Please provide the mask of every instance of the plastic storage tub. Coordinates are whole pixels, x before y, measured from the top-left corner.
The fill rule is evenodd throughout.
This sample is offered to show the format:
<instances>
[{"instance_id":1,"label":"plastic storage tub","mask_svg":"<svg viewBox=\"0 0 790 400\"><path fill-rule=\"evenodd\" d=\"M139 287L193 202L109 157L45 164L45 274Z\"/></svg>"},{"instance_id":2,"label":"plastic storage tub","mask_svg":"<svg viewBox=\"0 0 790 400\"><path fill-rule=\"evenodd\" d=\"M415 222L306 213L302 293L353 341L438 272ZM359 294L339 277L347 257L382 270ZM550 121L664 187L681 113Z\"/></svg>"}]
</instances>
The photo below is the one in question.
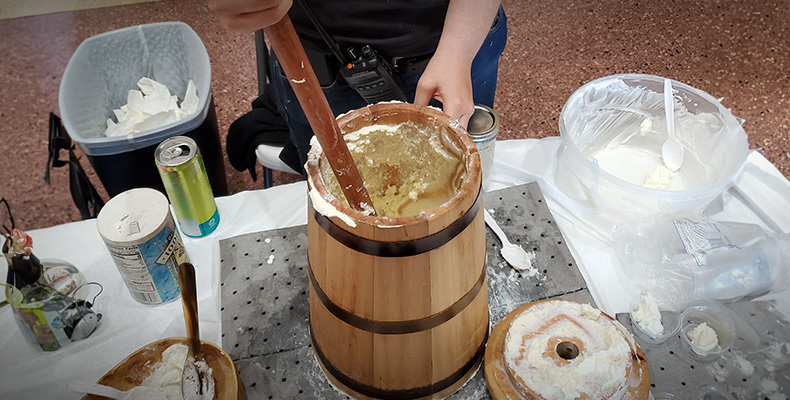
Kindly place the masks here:
<instances>
[{"instance_id":1,"label":"plastic storage tub","mask_svg":"<svg viewBox=\"0 0 790 400\"><path fill-rule=\"evenodd\" d=\"M154 150L159 143L170 137L180 135L188 136L195 140L202 153L214 194L219 195L228 194L221 144L210 86L211 78L210 62L204 45L199 37L187 24L180 22L164 22L133 26L96 35L82 42L70 59L64 73L59 92L59 108L66 131L85 153L110 197L134 187L150 187L165 191L154 161ZM128 90L138 89L137 82L141 77L148 77L164 85L182 101L190 78L195 83L200 102L195 113L184 119L155 129L120 137L105 137L106 120L113 116L113 110L127 103Z\"/></svg>"},{"instance_id":2,"label":"plastic storage tub","mask_svg":"<svg viewBox=\"0 0 790 400\"><path fill-rule=\"evenodd\" d=\"M602 212L623 218L698 216L707 205L731 185L749 154L747 136L738 119L709 94L680 82L672 81L676 127L676 135L684 146L685 154L682 168L673 174L665 187L647 187L645 182L652 169L662 164L661 148L667 137L667 124L663 99L665 78L651 75L624 74L604 77L592 81L577 89L569 98L561 111L559 127L563 145L562 155L588 200ZM622 151L606 160L602 156L616 150Z\"/></svg>"}]
</instances>

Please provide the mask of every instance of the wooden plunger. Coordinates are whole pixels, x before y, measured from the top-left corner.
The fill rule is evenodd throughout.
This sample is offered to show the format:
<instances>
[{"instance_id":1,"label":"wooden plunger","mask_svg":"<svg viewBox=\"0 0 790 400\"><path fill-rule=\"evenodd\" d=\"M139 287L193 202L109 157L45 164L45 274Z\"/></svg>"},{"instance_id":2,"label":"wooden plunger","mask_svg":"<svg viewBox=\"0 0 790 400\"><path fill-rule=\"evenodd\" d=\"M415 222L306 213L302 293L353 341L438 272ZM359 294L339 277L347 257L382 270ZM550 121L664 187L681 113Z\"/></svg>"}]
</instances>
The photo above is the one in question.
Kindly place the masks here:
<instances>
[{"instance_id":1,"label":"wooden plunger","mask_svg":"<svg viewBox=\"0 0 790 400\"><path fill-rule=\"evenodd\" d=\"M318 140L350 206L357 211L375 211L358 169L354 162L331 110L287 13L281 21L263 30L274 51ZM369 207L362 207L365 203Z\"/></svg>"}]
</instances>

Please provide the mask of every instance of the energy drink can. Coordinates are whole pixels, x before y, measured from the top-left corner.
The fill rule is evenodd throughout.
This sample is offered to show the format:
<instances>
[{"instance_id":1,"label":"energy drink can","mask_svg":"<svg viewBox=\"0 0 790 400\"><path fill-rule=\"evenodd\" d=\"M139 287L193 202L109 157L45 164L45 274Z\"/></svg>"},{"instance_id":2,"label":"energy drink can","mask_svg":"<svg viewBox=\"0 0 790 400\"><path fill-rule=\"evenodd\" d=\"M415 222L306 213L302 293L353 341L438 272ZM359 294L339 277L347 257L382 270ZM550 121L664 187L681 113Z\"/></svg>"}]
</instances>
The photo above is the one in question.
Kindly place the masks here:
<instances>
[{"instance_id":1,"label":"energy drink can","mask_svg":"<svg viewBox=\"0 0 790 400\"><path fill-rule=\"evenodd\" d=\"M176 300L180 295L177 271L178 264L189 261L180 235L171 214L167 197L157 190L149 188L138 188L125 191L112 198L102 209L97 217L98 230L133 298L144 305L160 305Z\"/></svg>"},{"instance_id":2,"label":"energy drink can","mask_svg":"<svg viewBox=\"0 0 790 400\"><path fill-rule=\"evenodd\" d=\"M176 136L165 140L155 149L155 161L171 204L175 212L180 228L185 235L192 237L202 237L214 231L219 223L219 214L204 164L198 147L195 141L188 137L182 136Z\"/></svg>"}]
</instances>

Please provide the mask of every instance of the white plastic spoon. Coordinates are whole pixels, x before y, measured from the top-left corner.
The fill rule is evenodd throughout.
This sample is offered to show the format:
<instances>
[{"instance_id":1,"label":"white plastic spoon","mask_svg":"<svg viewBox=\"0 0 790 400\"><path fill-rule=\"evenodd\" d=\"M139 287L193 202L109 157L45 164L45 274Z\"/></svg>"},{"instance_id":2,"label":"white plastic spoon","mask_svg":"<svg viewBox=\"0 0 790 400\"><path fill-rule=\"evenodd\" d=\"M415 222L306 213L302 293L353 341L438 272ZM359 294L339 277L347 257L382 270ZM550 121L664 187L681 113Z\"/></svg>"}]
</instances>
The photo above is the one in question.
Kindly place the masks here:
<instances>
[{"instance_id":1,"label":"white plastic spoon","mask_svg":"<svg viewBox=\"0 0 790 400\"><path fill-rule=\"evenodd\" d=\"M662 148L662 155L663 161L666 167L673 172L679 170L683 162L684 156L684 150L682 145L677 139L675 135L674 106L671 83L671 79L664 79L664 101L666 121L667 125L668 137Z\"/></svg>"},{"instance_id":2,"label":"white plastic spoon","mask_svg":"<svg viewBox=\"0 0 790 400\"><path fill-rule=\"evenodd\" d=\"M96 383L75 381L68 383L67 387L71 390L78 393L91 394L116 399L122 399L125 393L125 392L112 387Z\"/></svg>"},{"instance_id":3,"label":"white plastic spoon","mask_svg":"<svg viewBox=\"0 0 790 400\"><path fill-rule=\"evenodd\" d=\"M501 253L504 259L514 268L519 271L529 271L527 275L531 276L538 272L533 266L534 255L526 252L523 248L510 242L497 223L487 210L483 209L485 222L499 239L502 244Z\"/></svg>"},{"instance_id":4,"label":"white plastic spoon","mask_svg":"<svg viewBox=\"0 0 790 400\"><path fill-rule=\"evenodd\" d=\"M122 391L115 388L97 383L84 382L80 381L74 381L67 385L68 389L78 393L90 394L115 399L123 399L127 394L131 394L135 398L145 398L148 400L167 400L167 397L161 392L153 388L145 386L138 386L126 391Z\"/></svg>"}]
</instances>

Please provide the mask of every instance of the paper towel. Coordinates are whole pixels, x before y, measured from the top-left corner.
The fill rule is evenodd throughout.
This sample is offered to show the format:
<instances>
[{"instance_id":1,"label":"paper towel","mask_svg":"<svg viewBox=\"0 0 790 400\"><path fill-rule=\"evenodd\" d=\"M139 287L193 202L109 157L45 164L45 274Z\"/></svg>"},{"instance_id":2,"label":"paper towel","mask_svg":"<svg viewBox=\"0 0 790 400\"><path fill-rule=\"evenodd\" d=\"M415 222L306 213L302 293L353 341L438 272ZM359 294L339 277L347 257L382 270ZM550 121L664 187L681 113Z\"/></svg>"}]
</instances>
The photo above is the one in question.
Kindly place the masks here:
<instances>
[{"instance_id":1,"label":"paper towel","mask_svg":"<svg viewBox=\"0 0 790 400\"><path fill-rule=\"evenodd\" d=\"M140 90L130 90L127 96L127 103L118 109L113 110L117 123L111 118L107 119L107 128L104 135L108 137L121 136L150 130L179 121L195 113L199 104L199 100L193 80L189 80L184 99L179 106L177 96L171 94L166 86L147 77L143 77L137 83Z\"/></svg>"}]
</instances>

